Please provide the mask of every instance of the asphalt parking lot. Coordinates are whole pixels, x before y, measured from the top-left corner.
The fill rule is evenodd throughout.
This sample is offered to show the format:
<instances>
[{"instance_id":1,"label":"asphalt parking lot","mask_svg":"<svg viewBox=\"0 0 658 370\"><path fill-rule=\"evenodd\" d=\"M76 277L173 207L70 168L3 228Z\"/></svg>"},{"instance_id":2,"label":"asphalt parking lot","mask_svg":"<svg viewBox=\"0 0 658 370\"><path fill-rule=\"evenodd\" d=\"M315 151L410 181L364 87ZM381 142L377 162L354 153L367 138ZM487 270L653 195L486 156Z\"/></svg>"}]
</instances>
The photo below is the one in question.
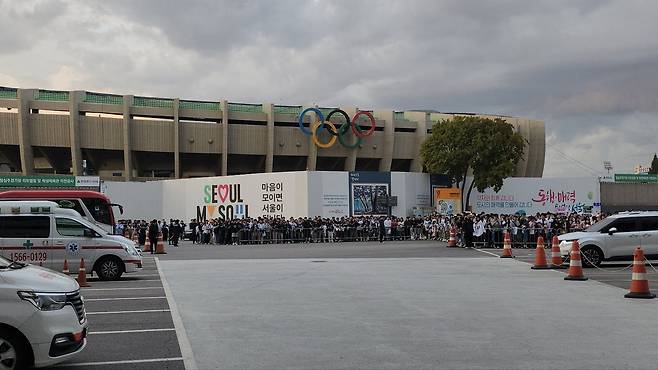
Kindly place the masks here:
<instances>
[{"instance_id":1,"label":"asphalt parking lot","mask_svg":"<svg viewBox=\"0 0 658 370\"><path fill-rule=\"evenodd\" d=\"M589 279L594 280L623 289L628 289L630 285L632 274L632 261L615 261L613 262L604 262L599 268L589 267L583 268L583 275ZM535 249L513 249L513 254L516 260L532 265L534 264L535 253ZM658 274L651 265L658 269L658 261L652 260L645 267L649 284L653 291L657 288L658 282ZM476 249L485 253L490 253L498 256L502 253L502 249ZM547 258L550 260L550 249L546 249ZM566 274L566 269L561 270L556 270Z\"/></svg>"},{"instance_id":2,"label":"asphalt parking lot","mask_svg":"<svg viewBox=\"0 0 658 370\"><path fill-rule=\"evenodd\" d=\"M144 267L141 272L123 275L120 281L106 282L93 278L89 279L90 287L81 289L85 302L89 327L89 335L86 349L77 357L51 369L78 369L82 368L97 369L184 369L183 361L170 309L161 278L154 258L149 255L144 255Z\"/></svg>"},{"instance_id":3,"label":"asphalt parking lot","mask_svg":"<svg viewBox=\"0 0 658 370\"><path fill-rule=\"evenodd\" d=\"M283 304L280 319L289 323L284 327L271 312L261 308L281 299L277 297L279 289L284 289L289 278L294 284L288 299L295 300L295 289L309 289L308 283L299 278L318 270L312 266L326 265L308 262L326 262L338 269L318 277L326 281L307 291L308 297L297 303L303 306L319 305L316 310L322 313L322 305L334 305L321 295L315 296L315 289L331 291L336 289L335 282L344 280L343 273L353 274L353 281L364 279L393 297L398 294L388 287L411 278L418 279L414 284L420 284L424 279L414 269L402 270L397 278L389 278L384 286L366 272L370 267L387 266L378 275L387 270L404 269L406 265L435 266L447 271L437 282L453 279L462 273L449 270L460 264L488 266L488 272L464 271L470 279L485 279L490 274L506 279L504 273L509 272L520 289L530 289L536 277L575 296L583 293L578 283L566 283L545 272L529 272L534 260L534 249L514 249L515 261L495 259L501 254L501 249L480 249L446 248L446 243L433 241L379 242L224 246L183 243L178 248L167 246L167 254L156 257L145 253L143 271L133 274L125 274L118 282L103 282L91 277L91 288L82 288L88 316L90 333L86 350L79 357L52 369L183 369L196 361L200 366L268 368L270 364L292 368L300 363L281 358L288 350L282 347L269 354L277 360L272 363L243 345L248 342L257 347L265 345L256 334L261 326L247 322L241 315L252 315L264 325L273 325L279 329L269 332L271 342L276 342L279 331L284 334L292 327L292 345L300 347L291 355L306 357L316 349L304 347L304 341L298 341L297 336L308 336L307 329L295 333L297 322L285 312L294 308ZM583 273L592 280L617 288L601 293L610 304L623 305L625 292L631 281L630 262L605 263L601 269L586 268ZM199 292L198 280L227 299L213 303L213 308L205 307L194 294ZM397 362L383 354L364 363L354 357L351 361L331 363L364 368ZM346 300L340 312L355 304L353 314L358 316L372 309L360 306L357 296L368 290L353 295L354 302ZM430 315L403 329L416 331L442 317ZM334 340L348 340L342 332L330 332L331 341L317 344L332 346ZM327 329L314 321L317 317L307 312L309 324L320 331ZM648 265L647 273L653 290L658 274ZM346 282L338 284L341 292L361 289ZM433 366L438 364L433 357L415 365ZM406 345L404 340L385 344L399 349ZM430 341L443 341L442 337L426 333ZM350 348L334 347L337 352L352 354ZM233 324L214 317L213 311L227 320L239 320ZM422 298L415 309L428 310ZM225 359L212 352L233 353ZM437 279L431 267L424 275ZM420 298L407 294L404 299L414 301ZM586 284L594 293L599 291L596 285ZM308 362L309 367L324 367L315 362ZM402 305L378 319L384 320ZM322 336L316 339L311 335L308 340L327 340ZM413 284L398 287L412 290ZM161 277L169 276L169 285ZM183 345L178 342L182 331ZM594 304L583 299L582 304Z\"/></svg>"}]
</instances>

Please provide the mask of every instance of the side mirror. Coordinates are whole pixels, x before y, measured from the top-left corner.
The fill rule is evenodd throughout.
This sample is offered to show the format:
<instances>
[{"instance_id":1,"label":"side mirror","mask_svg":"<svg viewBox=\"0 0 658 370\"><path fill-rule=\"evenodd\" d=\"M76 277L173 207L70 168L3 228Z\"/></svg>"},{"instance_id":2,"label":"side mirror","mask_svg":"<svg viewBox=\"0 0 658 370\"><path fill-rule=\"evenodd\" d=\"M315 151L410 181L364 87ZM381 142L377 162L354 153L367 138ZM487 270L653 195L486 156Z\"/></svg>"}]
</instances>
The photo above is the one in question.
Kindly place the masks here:
<instances>
[{"instance_id":1,"label":"side mirror","mask_svg":"<svg viewBox=\"0 0 658 370\"><path fill-rule=\"evenodd\" d=\"M609 235L613 235L614 233L618 232L618 229L614 227L613 227L609 229L608 232Z\"/></svg>"}]
</instances>

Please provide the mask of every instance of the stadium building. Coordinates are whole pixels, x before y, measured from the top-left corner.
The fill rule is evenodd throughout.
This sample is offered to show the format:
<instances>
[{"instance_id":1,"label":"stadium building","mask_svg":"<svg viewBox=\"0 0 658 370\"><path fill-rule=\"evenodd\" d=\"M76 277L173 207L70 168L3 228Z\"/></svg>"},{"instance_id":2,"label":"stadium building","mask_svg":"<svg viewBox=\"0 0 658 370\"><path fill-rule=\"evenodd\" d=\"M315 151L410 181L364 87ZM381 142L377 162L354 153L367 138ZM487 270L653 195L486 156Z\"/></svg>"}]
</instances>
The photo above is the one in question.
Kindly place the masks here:
<instances>
[{"instance_id":1,"label":"stadium building","mask_svg":"<svg viewBox=\"0 0 658 370\"><path fill-rule=\"evenodd\" d=\"M343 125L345 114L331 114L338 136L330 134L331 128L322 129L314 140L309 124L317 121L318 114L312 112L303 116L305 124L301 129L297 117L309 106L286 106L267 103L257 104L234 103L224 100L206 101L108 94L84 91L60 91L0 87L0 171L27 175L46 174L99 175L103 180L120 181L166 179L288 171L382 171L423 172L423 166L419 154L420 146L436 122L458 115L475 115L471 113L442 113L431 111L396 111L388 109L364 110L372 115L372 120L363 112L354 127ZM528 142L525 155L518 165L515 175L519 177L542 177L545 149L545 122L525 118L476 114L485 117L506 119ZM350 119L360 111L355 107L340 107ZM320 114L327 116L334 108L318 108ZM332 143L332 147L322 148L326 143Z\"/></svg>"}]
</instances>

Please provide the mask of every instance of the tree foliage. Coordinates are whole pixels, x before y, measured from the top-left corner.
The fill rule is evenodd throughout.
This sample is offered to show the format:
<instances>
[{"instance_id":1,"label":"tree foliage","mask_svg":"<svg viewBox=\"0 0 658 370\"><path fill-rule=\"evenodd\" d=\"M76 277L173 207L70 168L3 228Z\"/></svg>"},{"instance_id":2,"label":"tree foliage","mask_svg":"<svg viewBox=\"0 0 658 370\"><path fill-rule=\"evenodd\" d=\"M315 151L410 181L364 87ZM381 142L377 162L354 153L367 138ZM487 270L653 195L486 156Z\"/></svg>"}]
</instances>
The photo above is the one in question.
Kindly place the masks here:
<instances>
[{"instance_id":1,"label":"tree foliage","mask_svg":"<svg viewBox=\"0 0 658 370\"><path fill-rule=\"evenodd\" d=\"M522 136L514 131L514 127L502 119L493 119L471 116L457 116L452 119L439 122L433 126L431 135L426 139L421 148L421 156L427 170L432 173L445 173L462 188L462 210L469 203L470 193L474 187L481 191L491 186L496 192L501 189L504 179L514 174L517 164L523 155L526 143ZM466 202L464 203L465 178L471 170L473 178L466 195Z\"/></svg>"},{"instance_id":2,"label":"tree foliage","mask_svg":"<svg viewBox=\"0 0 658 370\"><path fill-rule=\"evenodd\" d=\"M654 156L652 160L651 165L649 172L649 174L658 174L658 157L655 153Z\"/></svg>"}]
</instances>

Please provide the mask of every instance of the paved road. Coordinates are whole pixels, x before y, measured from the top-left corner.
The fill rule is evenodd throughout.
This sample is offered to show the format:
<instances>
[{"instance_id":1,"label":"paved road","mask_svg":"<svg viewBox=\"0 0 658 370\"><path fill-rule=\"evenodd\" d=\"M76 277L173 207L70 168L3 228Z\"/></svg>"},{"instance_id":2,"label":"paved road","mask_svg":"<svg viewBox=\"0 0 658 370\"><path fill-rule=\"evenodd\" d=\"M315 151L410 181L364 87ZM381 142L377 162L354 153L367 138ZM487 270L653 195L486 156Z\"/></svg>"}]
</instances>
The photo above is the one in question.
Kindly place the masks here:
<instances>
[{"instance_id":1,"label":"paved road","mask_svg":"<svg viewBox=\"0 0 658 370\"><path fill-rule=\"evenodd\" d=\"M199 245L186 241L178 247L167 246L167 254L157 256L162 260L232 259L278 259L301 258L397 258L468 257L482 257L482 254L476 251L459 248L445 248L446 243L435 241L393 241L381 243L373 242L326 243L272 244L227 246L221 245Z\"/></svg>"},{"instance_id":2,"label":"paved road","mask_svg":"<svg viewBox=\"0 0 658 370\"><path fill-rule=\"evenodd\" d=\"M556 270L532 271L527 264L517 260L493 258L481 253L480 258L328 258L325 263L312 263L313 259L177 260L162 261L161 266L177 302L199 369L360 369L441 368L574 369L655 368L658 358L652 338L658 331L655 315L656 301L624 299L622 289L594 281L566 282Z\"/></svg>"},{"instance_id":3,"label":"paved road","mask_svg":"<svg viewBox=\"0 0 658 370\"><path fill-rule=\"evenodd\" d=\"M601 267L595 268L583 268L583 274L590 279L594 280L620 288L625 289L629 289L632 273L632 261L624 261L622 262L604 262ZM516 260L521 261L530 265L534 265L534 249L513 249ZM651 265L647 264L645 267L647 272L647 277L651 285L653 285L654 289L658 288L658 274ZM502 249L481 249L481 251L497 255L501 254ZM658 268L658 261L649 261L652 265ZM550 254L550 250L546 249L548 257ZM565 273L567 270L557 270Z\"/></svg>"},{"instance_id":4,"label":"paved road","mask_svg":"<svg viewBox=\"0 0 658 370\"><path fill-rule=\"evenodd\" d=\"M584 269L591 282L560 285L555 271L530 271L535 256L533 249L515 249L516 260L497 260L500 249L478 250L446 247L445 243L431 241L378 242L223 246L182 244L177 248L167 246L167 254L157 256L175 293L166 294L154 257L146 254L144 271L136 274L127 274L118 282L102 282L91 278L92 288L83 288L90 324L89 344L84 353L62 368L121 369L184 369L183 358L191 348L179 345L181 330L176 331L170 305L175 301L187 329L182 331L188 337L200 366L267 368L276 367L319 368L362 367L476 367L487 364L485 357L469 362L437 362L429 345L447 348L448 354L469 357L440 336L426 331L444 318L429 313L444 310L452 315L464 310L474 317L463 314L467 332L450 334L456 343L466 335L469 346L497 351L501 348L484 346L468 334L468 330L479 330L509 339L504 328L488 327L475 316L489 313L472 312L472 305L486 305L471 296L480 295L484 300L497 299L497 289L487 290L492 278L505 286L516 285L521 293L509 293L510 312L529 312L540 309L526 299L537 279L551 279L545 284L557 284L551 295L559 295L564 302L575 299L586 308L597 303L585 298L592 292L605 295L604 307L621 304L630 280L630 270L617 271L628 265L624 263L607 264L603 269ZM394 307L376 297L378 291L386 296L403 294ZM367 333L390 337L405 332L402 338L368 342ZM420 333L427 340L416 343L420 349L408 348L404 342ZM407 317L399 312L421 312L410 323L389 321ZM362 356L336 341L354 346L371 354ZM616 287L601 293L595 280ZM647 266L650 282L658 282L658 274ZM533 322L513 322L518 327L533 328ZM570 367L565 363L544 363L547 367ZM520 360L513 367L534 367ZM494 364L510 364L493 355ZM346 300L335 295L346 292L350 298ZM522 337L531 329L512 334ZM425 285L425 279L436 282L433 286ZM570 322L560 315L558 322ZM266 335L258 340L257 331ZM474 320L483 327L467 323ZM339 328L332 331L323 324ZM399 294L394 287L407 291ZM463 282L455 281L461 273ZM425 299L423 289L431 294ZM564 296L558 289L567 289ZM552 316L550 311L540 316Z\"/></svg>"}]
</instances>

